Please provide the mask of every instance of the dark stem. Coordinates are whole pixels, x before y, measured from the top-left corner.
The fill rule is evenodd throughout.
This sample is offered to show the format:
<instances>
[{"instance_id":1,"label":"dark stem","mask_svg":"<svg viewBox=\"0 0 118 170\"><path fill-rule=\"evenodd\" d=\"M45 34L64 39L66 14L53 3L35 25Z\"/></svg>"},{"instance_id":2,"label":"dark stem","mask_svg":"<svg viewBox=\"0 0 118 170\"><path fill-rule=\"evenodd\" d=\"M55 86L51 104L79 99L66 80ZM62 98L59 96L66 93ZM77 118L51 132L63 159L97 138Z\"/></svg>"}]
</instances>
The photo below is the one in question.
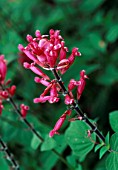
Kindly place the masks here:
<instances>
[{"instance_id":1,"label":"dark stem","mask_svg":"<svg viewBox=\"0 0 118 170\"><path fill-rule=\"evenodd\" d=\"M11 162L12 166L12 168L16 170L20 170L19 166L15 160L13 156L9 150L7 146L4 142L0 136L0 141L1 147L2 145L1 151L4 151L6 155L6 158Z\"/></svg>"},{"instance_id":2,"label":"dark stem","mask_svg":"<svg viewBox=\"0 0 118 170\"><path fill-rule=\"evenodd\" d=\"M77 115L82 117L82 120L88 124L91 129L92 132L96 133L96 134L100 140L101 139L105 144L105 138L102 134L98 129L97 126L92 123L91 122L88 118L80 108L76 102L75 101L72 105L71 104L72 108L76 111ZM60 86L62 90L64 95L66 94L70 95L68 91L64 85L60 76L57 72L56 69L53 69L51 70L55 78Z\"/></svg>"}]
</instances>

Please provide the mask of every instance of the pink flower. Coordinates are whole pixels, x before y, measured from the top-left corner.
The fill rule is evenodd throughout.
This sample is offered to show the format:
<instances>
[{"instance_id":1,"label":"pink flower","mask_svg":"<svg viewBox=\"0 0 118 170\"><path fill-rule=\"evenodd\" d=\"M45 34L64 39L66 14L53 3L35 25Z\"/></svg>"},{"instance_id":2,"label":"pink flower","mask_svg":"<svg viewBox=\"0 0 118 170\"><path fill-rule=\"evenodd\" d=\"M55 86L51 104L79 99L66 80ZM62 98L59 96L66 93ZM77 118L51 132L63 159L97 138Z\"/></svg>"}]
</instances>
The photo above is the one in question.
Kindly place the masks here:
<instances>
[{"instance_id":1,"label":"pink flower","mask_svg":"<svg viewBox=\"0 0 118 170\"><path fill-rule=\"evenodd\" d=\"M65 47L65 42L64 42L59 30L55 30L55 32L52 28L49 32L49 39L47 35L41 35L40 31L38 30L37 29L35 33L36 37L34 39L31 35L27 35L26 40L27 38L28 44L26 47L23 47L20 43L18 47L20 51L21 51L34 63L35 63L44 69L49 70L53 68L57 68L57 70L61 70L60 71L63 75L73 63L75 59L75 56L79 56L81 55L79 51L78 53L78 48L73 48L72 53L67 60L67 55L68 49L69 48ZM32 69L31 70L34 72Z\"/></svg>"},{"instance_id":2,"label":"pink flower","mask_svg":"<svg viewBox=\"0 0 118 170\"><path fill-rule=\"evenodd\" d=\"M46 86L47 86L43 93L41 94L39 98L35 98L34 101L34 103L43 103L47 101L50 103L54 103L59 101L58 94L58 86L55 80L53 80L50 82L47 81L43 79L41 79L37 77L35 77L35 81L38 83L40 83Z\"/></svg>"},{"instance_id":3,"label":"pink flower","mask_svg":"<svg viewBox=\"0 0 118 170\"><path fill-rule=\"evenodd\" d=\"M82 53L78 52L78 48L73 48L72 52L68 59L65 59L65 58L60 61L57 66L57 69L60 70L61 74L64 74L69 68L73 63L75 59L76 56L81 56L81 54Z\"/></svg>"},{"instance_id":4,"label":"pink flower","mask_svg":"<svg viewBox=\"0 0 118 170\"><path fill-rule=\"evenodd\" d=\"M50 131L49 136L49 137L53 137L55 134L59 134L58 130L61 128L66 118L66 116L71 114L71 110L67 110L59 119L55 125L53 129L53 130Z\"/></svg>"},{"instance_id":5,"label":"pink flower","mask_svg":"<svg viewBox=\"0 0 118 170\"><path fill-rule=\"evenodd\" d=\"M49 80L50 78L38 68L33 64L35 63L30 64L26 62L23 63L25 64L23 64L26 69L30 69L36 74L44 78L45 79Z\"/></svg>"},{"instance_id":6,"label":"pink flower","mask_svg":"<svg viewBox=\"0 0 118 170\"><path fill-rule=\"evenodd\" d=\"M29 106L27 106L23 104L20 105L21 113L22 118L25 118L29 109Z\"/></svg>"},{"instance_id":7,"label":"pink flower","mask_svg":"<svg viewBox=\"0 0 118 170\"><path fill-rule=\"evenodd\" d=\"M4 55L0 55L0 84L3 84L6 76L7 68L6 61L4 59Z\"/></svg>"},{"instance_id":8,"label":"pink flower","mask_svg":"<svg viewBox=\"0 0 118 170\"><path fill-rule=\"evenodd\" d=\"M85 80L89 77L85 74L85 70L82 70L80 73L80 78L79 82L80 82L77 89L77 99L79 100L84 89L86 84L86 81Z\"/></svg>"}]
</instances>

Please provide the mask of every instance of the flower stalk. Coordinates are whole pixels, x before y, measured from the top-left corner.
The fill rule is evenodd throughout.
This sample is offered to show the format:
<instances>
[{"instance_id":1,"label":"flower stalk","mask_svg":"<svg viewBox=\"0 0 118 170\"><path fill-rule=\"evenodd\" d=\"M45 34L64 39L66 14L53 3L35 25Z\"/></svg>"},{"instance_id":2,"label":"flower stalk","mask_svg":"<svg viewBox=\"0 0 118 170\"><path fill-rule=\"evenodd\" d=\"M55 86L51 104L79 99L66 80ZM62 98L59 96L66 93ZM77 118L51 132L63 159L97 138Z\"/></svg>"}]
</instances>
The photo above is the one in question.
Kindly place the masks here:
<instances>
[{"instance_id":1,"label":"flower stalk","mask_svg":"<svg viewBox=\"0 0 118 170\"><path fill-rule=\"evenodd\" d=\"M91 131L95 133L98 137L99 138L105 143L105 138L98 129L97 126L92 123L91 122L88 118L83 112L75 101L71 104L73 110L75 110L78 116L81 116L81 120L87 123L91 129ZM50 70L52 71L52 72L54 76L61 88L63 92L62 94L66 95L64 94L66 94L70 95L68 91L64 85L62 79L58 73L57 72L55 68ZM77 120L79 120L78 118Z\"/></svg>"}]
</instances>

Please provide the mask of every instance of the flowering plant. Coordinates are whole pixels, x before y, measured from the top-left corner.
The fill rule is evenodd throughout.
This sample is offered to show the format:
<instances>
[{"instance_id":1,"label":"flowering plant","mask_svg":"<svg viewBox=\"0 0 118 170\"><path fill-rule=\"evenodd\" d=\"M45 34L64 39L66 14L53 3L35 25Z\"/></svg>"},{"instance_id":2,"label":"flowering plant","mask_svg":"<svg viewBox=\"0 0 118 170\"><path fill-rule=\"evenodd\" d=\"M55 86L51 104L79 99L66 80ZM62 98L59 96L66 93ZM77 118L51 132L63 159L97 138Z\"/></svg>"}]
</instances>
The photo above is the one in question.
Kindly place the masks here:
<instances>
[{"instance_id":1,"label":"flowering plant","mask_svg":"<svg viewBox=\"0 0 118 170\"><path fill-rule=\"evenodd\" d=\"M27 127L29 128L33 135L32 144L33 148L38 149L41 143L41 151L49 150L58 156L63 163L70 169L74 169L81 168L80 164L76 163L73 165L71 161L65 159L60 153L57 149L58 145L56 142L56 134L58 134L61 138L60 130L66 120L68 116L70 116L69 120L70 124L65 133L65 138L66 142L63 142L63 145L68 144L73 152L70 157L76 162L77 158L80 161L84 160L86 156L93 148L95 145L95 153L99 148L100 150L99 158L101 159L104 154L108 151L109 155L106 161L107 167L108 170L113 166L113 170L116 170L112 163L109 166L108 162L115 158L115 162L118 163L117 148L117 142L118 134L115 133L110 139L109 131L105 137L99 130L96 124L91 120L88 117L81 109L79 105L80 100L86 84L88 77L85 70L80 70L80 79L76 80L72 78L69 82L67 88L66 88L62 75L66 73L69 70L70 66L74 64L75 58L81 56L81 54L76 47L72 49L71 53L68 58L68 49L65 45L64 39L62 37L59 30L54 31L52 28L49 33L49 39L47 35L42 35L38 29L35 34L36 36L34 39L31 35L27 35L28 46L24 47L20 43L18 47L21 52L23 58L25 55L25 59L21 61L23 65L26 69L29 69L37 75L34 79L35 82L43 85L46 87L42 94L38 97L34 99L34 103L44 103L48 101L50 104L59 102L62 95L64 98L64 104L66 105L66 109L64 113L60 116L52 130L48 130L49 136L44 137L44 135L41 131L41 129L37 130L34 125L31 124L27 118L28 117L27 112L28 114L29 107L22 103L18 107L13 98L16 91L16 85L9 86L10 80L6 81L7 65L3 55L0 55L0 115L2 115L3 107L4 109L3 102L8 101L12 106L14 110ZM13 168L19 170L19 166L12 156L6 145L0 137L0 142L2 149L6 154L11 162L13 166ZM113 112L110 117L111 125L114 131L117 132L118 128L114 122L117 116L117 112ZM49 71L53 74L53 80L48 73ZM54 136L55 139L51 138Z\"/></svg>"}]
</instances>

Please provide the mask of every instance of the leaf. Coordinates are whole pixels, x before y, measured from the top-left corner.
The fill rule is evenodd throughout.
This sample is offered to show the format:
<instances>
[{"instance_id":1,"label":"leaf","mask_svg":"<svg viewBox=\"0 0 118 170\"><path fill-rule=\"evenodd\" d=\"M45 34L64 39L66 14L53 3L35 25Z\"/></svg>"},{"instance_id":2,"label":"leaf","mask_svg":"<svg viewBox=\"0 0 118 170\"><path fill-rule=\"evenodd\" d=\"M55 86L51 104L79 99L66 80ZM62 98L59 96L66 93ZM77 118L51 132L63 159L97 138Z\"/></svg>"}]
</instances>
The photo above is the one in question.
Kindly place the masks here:
<instances>
[{"instance_id":1,"label":"leaf","mask_svg":"<svg viewBox=\"0 0 118 170\"><path fill-rule=\"evenodd\" d=\"M51 150L51 149L55 148L57 144L56 145L56 141L52 138L51 138L48 136L46 136L45 141L42 143L41 147L41 151Z\"/></svg>"},{"instance_id":2,"label":"leaf","mask_svg":"<svg viewBox=\"0 0 118 170\"><path fill-rule=\"evenodd\" d=\"M39 140L39 138L35 135L33 133L33 137L31 141L31 146L35 151L41 143L43 141Z\"/></svg>"},{"instance_id":3,"label":"leaf","mask_svg":"<svg viewBox=\"0 0 118 170\"><path fill-rule=\"evenodd\" d=\"M106 166L107 170L118 170L118 133L116 133L112 135L110 142L111 150L112 150L114 151L110 153L106 160Z\"/></svg>"},{"instance_id":4,"label":"leaf","mask_svg":"<svg viewBox=\"0 0 118 170\"><path fill-rule=\"evenodd\" d=\"M109 145L109 143L110 133L108 132L105 138L105 144L108 145Z\"/></svg>"},{"instance_id":5,"label":"leaf","mask_svg":"<svg viewBox=\"0 0 118 170\"><path fill-rule=\"evenodd\" d=\"M102 157L109 149L107 146L103 146L100 150L99 158L101 159Z\"/></svg>"},{"instance_id":6,"label":"leaf","mask_svg":"<svg viewBox=\"0 0 118 170\"><path fill-rule=\"evenodd\" d=\"M105 144L103 143L96 145L94 150L95 152Z\"/></svg>"},{"instance_id":7,"label":"leaf","mask_svg":"<svg viewBox=\"0 0 118 170\"><path fill-rule=\"evenodd\" d=\"M87 131L89 128L84 122L80 121L75 121L77 122L71 122L70 127L66 130L65 137L68 144L71 148L73 150L74 154L82 158L83 157L85 157L92 149L94 145L94 144L91 140L95 141L96 139L95 134L92 134L91 137L93 139L89 140L91 139L87 137Z\"/></svg>"},{"instance_id":8,"label":"leaf","mask_svg":"<svg viewBox=\"0 0 118 170\"><path fill-rule=\"evenodd\" d=\"M106 36L107 41L111 42L112 44L115 40L116 42L116 40L118 37L118 25L113 25L109 30Z\"/></svg>"},{"instance_id":9,"label":"leaf","mask_svg":"<svg viewBox=\"0 0 118 170\"><path fill-rule=\"evenodd\" d=\"M110 124L112 129L116 132L118 132L118 110L111 112L109 115Z\"/></svg>"}]
</instances>

